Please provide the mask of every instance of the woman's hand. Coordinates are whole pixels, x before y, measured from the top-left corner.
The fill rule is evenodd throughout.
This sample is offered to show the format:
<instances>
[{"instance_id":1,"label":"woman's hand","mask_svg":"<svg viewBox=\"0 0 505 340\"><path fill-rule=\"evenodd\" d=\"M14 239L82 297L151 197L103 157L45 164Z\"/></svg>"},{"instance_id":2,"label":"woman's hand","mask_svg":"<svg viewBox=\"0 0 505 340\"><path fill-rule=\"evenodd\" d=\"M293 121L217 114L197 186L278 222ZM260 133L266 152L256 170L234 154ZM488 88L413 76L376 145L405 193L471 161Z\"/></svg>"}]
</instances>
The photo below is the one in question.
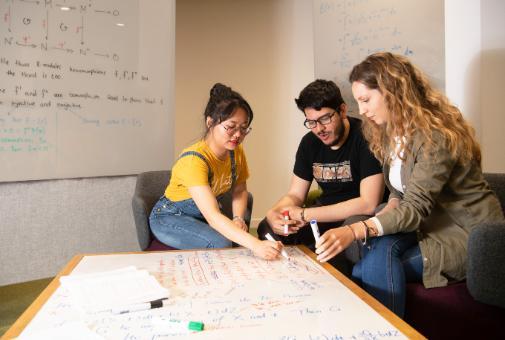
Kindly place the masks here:
<instances>
[{"instance_id":1,"label":"woman's hand","mask_svg":"<svg viewBox=\"0 0 505 340\"><path fill-rule=\"evenodd\" d=\"M266 260L273 260L279 258L279 257L284 246L283 246L282 242L278 241L273 241L263 240L265 241L258 240L255 246L251 249L254 253L256 255Z\"/></svg>"},{"instance_id":2,"label":"woman's hand","mask_svg":"<svg viewBox=\"0 0 505 340\"><path fill-rule=\"evenodd\" d=\"M398 208L400 204L400 200L397 198L391 198L384 207L384 208L377 213L376 216L378 216L396 208Z\"/></svg>"},{"instance_id":3,"label":"woman's hand","mask_svg":"<svg viewBox=\"0 0 505 340\"><path fill-rule=\"evenodd\" d=\"M346 225L328 230L321 236L319 240L316 244L316 248L317 260L321 262L325 262L329 260L347 248L355 239L351 226Z\"/></svg>"}]
</instances>

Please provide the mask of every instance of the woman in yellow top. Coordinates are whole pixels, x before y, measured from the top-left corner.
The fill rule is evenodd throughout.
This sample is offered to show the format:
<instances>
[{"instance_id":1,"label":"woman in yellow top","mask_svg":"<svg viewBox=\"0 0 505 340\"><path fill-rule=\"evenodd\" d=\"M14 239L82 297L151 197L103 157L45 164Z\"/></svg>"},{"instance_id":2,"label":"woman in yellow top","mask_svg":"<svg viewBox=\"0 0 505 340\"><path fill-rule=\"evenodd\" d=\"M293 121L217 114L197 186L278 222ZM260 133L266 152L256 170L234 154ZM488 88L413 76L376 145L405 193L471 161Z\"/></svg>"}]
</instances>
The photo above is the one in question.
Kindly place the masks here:
<instances>
[{"instance_id":1,"label":"woman in yellow top","mask_svg":"<svg viewBox=\"0 0 505 340\"><path fill-rule=\"evenodd\" d=\"M204 114L206 129L203 139L183 150L172 169L171 179L164 194L153 208L150 217L150 224L153 234L162 242L178 249L211 248L222 248L231 247L234 242L252 250L256 255L265 259L274 259L278 257L282 248L282 242L262 241L248 233L248 229L243 218L246 210L248 195L246 181L249 176L246 158L241 144L251 129L250 125L253 118L253 113L247 101L238 93L226 86L218 83L214 85L210 92L210 97ZM232 208L234 217L232 221L220 211L220 200L223 194L232 190Z\"/></svg>"}]
</instances>

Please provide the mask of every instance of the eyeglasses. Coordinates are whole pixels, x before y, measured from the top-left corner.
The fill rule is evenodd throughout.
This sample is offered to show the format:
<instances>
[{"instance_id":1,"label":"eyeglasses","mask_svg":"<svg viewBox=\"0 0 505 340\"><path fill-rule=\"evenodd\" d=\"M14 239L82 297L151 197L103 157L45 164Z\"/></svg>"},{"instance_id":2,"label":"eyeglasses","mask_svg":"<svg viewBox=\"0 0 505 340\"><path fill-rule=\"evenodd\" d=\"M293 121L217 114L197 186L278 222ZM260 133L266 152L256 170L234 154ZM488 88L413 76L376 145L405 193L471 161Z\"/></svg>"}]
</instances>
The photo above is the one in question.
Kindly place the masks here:
<instances>
[{"instance_id":1,"label":"eyeglasses","mask_svg":"<svg viewBox=\"0 0 505 340\"><path fill-rule=\"evenodd\" d=\"M226 131L229 136L233 136L234 135L239 131L240 131L242 135L246 135L250 133L252 129L252 127L234 126L228 126L224 124L221 124Z\"/></svg>"},{"instance_id":2,"label":"eyeglasses","mask_svg":"<svg viewBox=\"0 0 505 340\"><path fill-rule=\"evenodd\" d=\"M333 117L337 111L333 111L332 113L329 113L322 116L316 120L312 120L306 119L304 122L304 126L309 129L312 129L316 127L318 123L322 125L326 125L330 123Z\"/></svg>"}]
</instances>

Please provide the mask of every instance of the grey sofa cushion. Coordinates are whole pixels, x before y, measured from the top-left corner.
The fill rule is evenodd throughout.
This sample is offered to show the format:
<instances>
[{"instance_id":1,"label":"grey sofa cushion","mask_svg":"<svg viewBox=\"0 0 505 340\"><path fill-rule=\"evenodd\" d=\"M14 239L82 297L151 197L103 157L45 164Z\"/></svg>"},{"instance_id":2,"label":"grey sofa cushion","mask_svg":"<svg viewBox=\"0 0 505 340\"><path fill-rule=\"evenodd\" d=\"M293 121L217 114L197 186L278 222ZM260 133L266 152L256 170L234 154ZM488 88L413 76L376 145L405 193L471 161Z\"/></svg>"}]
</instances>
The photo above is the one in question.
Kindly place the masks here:
<instances>
[{"instance_id":1,"label":"grey sofa cushion","mask_svg":"<svg viewBox=\"0 0 505 340\"><path fill-rule=\"evenodd\" d=\"M468 249L467 286L471 295L478 301L505 308L505 223L501 222L491 223L482 224L473 229L469 236ZM505 211L505 174L497 173L484 173L484 177L497 196L501 204L503 210Z\"/></svg>"},{"instance_id":2,"label":"grey sofa cushion","mask_svg":"<svg viewBox=\"0 0 505 340\"><path fill-rule=\"evenodd\" d=\"M484 173L484 176L486 180L489 184L492 190L494 191L498 198L501 204L502 208L502 209L505 213L505 174L497 173Z\"/></svg>"},{"instance_id":3,"label":"grey sofa cushion","mask_svg":"<svg viewBox=\"0 0 505 340\"><path fill-rule=\"evenodd\" d=\"M478 226L470 233L468 247L468 259L467 286L470 293L475 299L481 302L502 307L505 307L505 226L502 222L492 224L483 224Z\"/></svg>"}]
</instances>

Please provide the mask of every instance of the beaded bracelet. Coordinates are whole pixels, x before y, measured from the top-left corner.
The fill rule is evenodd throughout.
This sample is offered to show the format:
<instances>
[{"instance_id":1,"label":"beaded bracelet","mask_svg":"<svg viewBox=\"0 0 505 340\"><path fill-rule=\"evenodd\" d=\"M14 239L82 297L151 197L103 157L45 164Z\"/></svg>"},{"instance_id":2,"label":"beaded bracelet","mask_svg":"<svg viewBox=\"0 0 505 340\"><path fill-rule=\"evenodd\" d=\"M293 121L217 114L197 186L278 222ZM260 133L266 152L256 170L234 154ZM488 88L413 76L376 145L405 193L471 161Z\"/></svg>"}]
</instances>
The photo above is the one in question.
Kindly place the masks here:
<instances>
[{"instance_id":1,"label":"beaded bracelet","mask_svg":"<svg viewBox=\"0 0 505 340\"><path fill-rule=\"evenodd\" d=\"M360 221L365 227L365 237L363 243L362 241L362 245L366 245L367 241L367 238L369 238L369 228L365 221Z\"/></svg>"},{"instance_id":2,"label":"beaded bracelet","mask_svg":"<svg viewBox=\"0 0 505 340\"><path fill-rule=\"evenodd\" d=\"M305 208L302 208L301 212L300 213L300 219L301 219L303 223L307 223L307 221L305 219Z\"/></svg>"},{"instance_id":3,"label":"beaded bracelet","mask_svg":"<svg viewBox=\"0 0 505 340\"><path fill-rule=\"evenodd\" d=\"M351 231L353 235L354 239L355 242L357 239L357 237L353 229L350 225L346 225Z\"/></svg>"}]
</instances>

